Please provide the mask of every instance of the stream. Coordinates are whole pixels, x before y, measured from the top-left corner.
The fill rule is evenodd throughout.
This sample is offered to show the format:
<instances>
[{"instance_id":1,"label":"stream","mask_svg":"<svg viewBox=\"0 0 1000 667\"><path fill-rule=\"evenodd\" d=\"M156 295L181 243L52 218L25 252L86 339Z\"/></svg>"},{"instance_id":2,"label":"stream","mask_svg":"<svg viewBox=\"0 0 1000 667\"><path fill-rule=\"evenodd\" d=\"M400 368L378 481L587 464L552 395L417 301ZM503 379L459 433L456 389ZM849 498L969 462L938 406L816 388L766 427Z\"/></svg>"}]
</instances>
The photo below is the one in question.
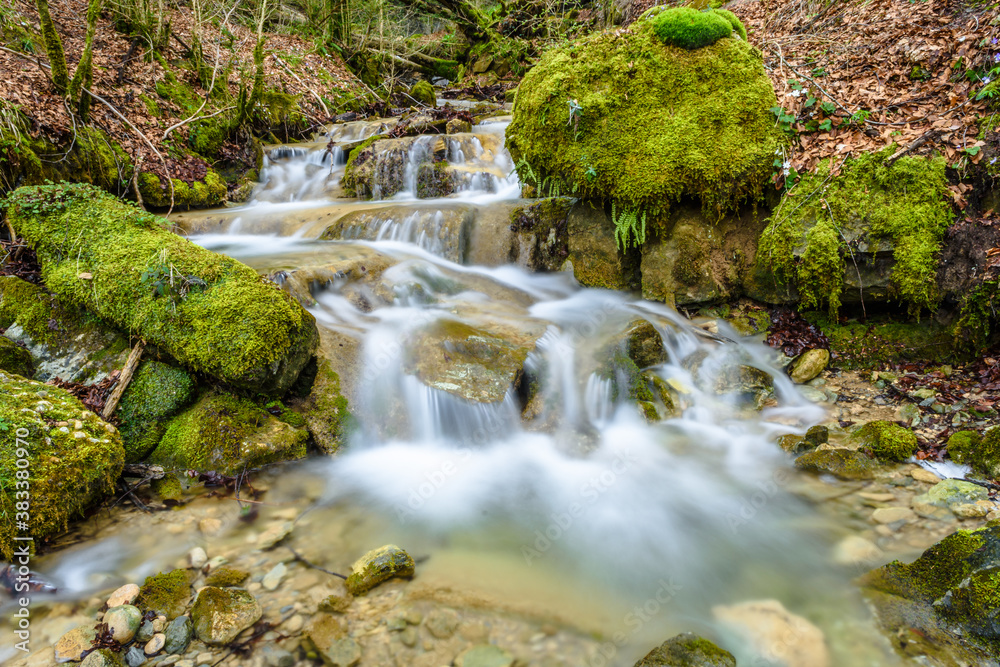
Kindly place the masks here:
<instances>
[{"instance_id":1,"label":"stream","mask_svg":"<svg viewBox=\"0 0 1000 667\"><path fill-rule=\"evenodd\" d=\"M315 457L261 474L260 487L268 489L257 528L240 521L237 505L206 497L154 518L121 509L97 515L82 526L82 543L42 558L35 565L62 585L62 608L49 613L54 638L79 614L72 601L171 567L198 543L212 555L247 552L268 522L293 521L292 546L336 571L346 571L357 556L384 543L398 544L419 560L415 580L386 585L397 601L474 611L497 631L513 623L509 641L538 665L629 666L676 632L696 632L731 650L741 665L776 665L796 650L800 665L902 665L880 633L851 580L881 561L850 564L834 561L835 545L857 527L796 490L803 484L822 485L795 470L775 439L831 419L827 408L808 401L776 365L773 350L721 323L710 333L666 306L623 292L580 288L571 272L535 273L509 261L510 211L525 202L504 145L502 116L458 135L417 137L409 146L397 193L368 202L344 196L340 183L350 146L391 126L391 120L337 125L314 143L271 148L252 200L237 208L176 214L172 220L196 243L244 262L282 285L317 318L324 352L340 375L357 424L346 447L333 458ZM662 361L645 372L674 397L674 410L657 400L660 419L648 421L626 394L627 378L607 365L608 351L636 321L649 322L662 344ZM442 139L458 190L447 197L417 198L419 167ZM791 624L782 632L745 603L773 600L822 631L827 649L815 654ZM744 367L773 377L773 397L760 409L731 378ZM305 569L292 589L304 600L325 575ZM361 665L426 664L398 656L391 664L367 644ZM510 358L520 358L532 382L503 380ZM498 370L482 374L465 361L473 355L495 357ZM449 341L442 359L429 349L442 336ZM431 665L451 664L444 652Z\"/></svg>"}]
</instances>

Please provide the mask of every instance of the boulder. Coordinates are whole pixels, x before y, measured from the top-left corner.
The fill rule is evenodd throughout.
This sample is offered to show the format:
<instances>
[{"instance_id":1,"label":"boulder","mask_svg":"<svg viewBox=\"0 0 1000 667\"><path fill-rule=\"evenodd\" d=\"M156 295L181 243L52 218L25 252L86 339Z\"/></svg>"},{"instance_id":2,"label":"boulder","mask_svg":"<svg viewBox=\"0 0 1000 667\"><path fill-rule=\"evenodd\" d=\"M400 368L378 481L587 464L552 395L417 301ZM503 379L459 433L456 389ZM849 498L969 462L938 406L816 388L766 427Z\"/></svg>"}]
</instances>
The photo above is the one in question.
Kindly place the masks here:
<instances>
[{"instance_id":1,"label":"boulder","mask_svg":"<svg viewBox=\"0 0 1000 667\"><path fill-rule=\"evenodd\" d=\"M602 205L587 201L580 201L571 208L567 220L567 258L577 281L584 286L611 289L631 289L637 281L635 263L620 252L616 241L614 224Z\"/></svg>"},{"instance_id":2,"label":"boulder","mask_svg":"<svg viewBox=\"0 0 1000 667\"><path fill-rule=\"evenodd\" d=\"M116 414L121 423L120 431L126 452L126 463L138 463L155 449L166 430L166 422L192 399L195 393L195 380L185 370L150 359L142 363L133 376L123 395Z\"/></svg>"},{"instance_id":3,"label":"boulder","mask_svg":"<svg viewBox=\"0 0 1000 667\"><path fill-rule=\"evenodd\" d=\"M16 373L43 382L56 377L66 381L91 384L101 381L112 371L123 366L130 350L127 338L83 309L72 305L50 293L41 286L32 284L13 276L0 276L0 329L7 329L3 337L18 344L29 354L34 364L33 374Z\"/></svg>"},{"instance_id":4,"label":"boulder","mask_svg":"<svg viewBox=\"0 0 1000 667\"><path fill-rule=\"evenodd\" d=\"M685 633L673 637L654 649L634 665L634 667L736 667L736 661L733 655L710 641L690 633Z\"/></svg>"},{"instance_id":5,"label":"boulder","mask_svg":"<svg viewBox=\"0 0 1000 667\"><path fill-rule=\"evenodd\" d=\"M206 586L199 591L192 608L191 615L195 636L208 645L222 646L230 643L244 630L253 626L261 617L263 612L260 604L251 593L243 589L231 588L221 588Z\"/></svg>"},{"instance_id":6,"label":"boulder","mask_svg":"<svg viewBox=\"0 0 1000 667\"><path fill-rule=\"evenodd\" d=\"M852 433L852 439L858 442L863 447L871 451L879 460L887 462L896 462L905 461L913 455L919 446L915 433L892 422L882 421L874 421L866 424Z\"/></svg>"},{"instance_id":7,"label":"boulder","mask_svg":"<svg viewBox=\"0 0 1000 667\"><path fill-rule=\"evenodd\" d=\"M424 80L416 82L410 89L409 95L418 102L427 106L432 107L436 107L436 92L432 84Z\"/></svg>"},{"instance_id":8,"label":"boulder","mask_svg":"<svg viewBox=\"0 0 1000 667\"><path fill-rule=\"evenodd\" d=\"M0 444L0 479L4 479L7 492L0 494L0 514L10 519L0 523L0 553L9 560L12 556L15 536L28 534L38 543L65 530L70 518L78 515L112 491L124 465L124 449L117 429L101 420L67 391L0 371ZM25 520L27 527L21 527L14 491L16 481L29 482L30 512Z\"/></svg>"},{"instance_id":9,"label":"boulder","mask_svg":"<svg viewBox=\"0 0 1000 667\"><path fill-rule=\"evenodd\" d=\"M414 575L415 567L414 562L407 552L395 545L390 544L368 552L358 559L352 566L352 572L345 582L348 592L356 596L361 595L382 583L394 577L410 578Z\"/></svg>"},{"instance_id":10,"label":"boulder","mask_svg":"<svg viewBox=\"0 0 1000 667\"><path fill-rule=\"evenodd\" d=\"M819 376L826 368L830 359L830 353L828 349L811 349L804 352L797 358L792 363L789 370L789 374L792 380L799 384L803 384Z\"/></svg>"},{"instance_id":11,"label":"boulder","mask_svg":"<svg viewBox=\"0 0 1000 667\"><path fill-rule=\"evenodd\" d=\"M20 188L9 198L8 219L39 256L44 283L62 300L83 307L165 351L188 368L250 391L279 394L289 389L316 349L318 338L314 318L286 294L244 264L202 248L168 231L167 222L84 184Z\"/></svg>"},{"instance_id":12,"label":"boulder","mask_svg":"<svg viewBox=\"0 0 1000 667\"><path fill-rule=\"evenodd\" d=\"M27 378L31 378L35 372L33 360L27 349L15 343L7 337L0 336L0 369L9 373Z\"/></svg>"},{"instance_id":13,"label":"boulder","mask_svg":"<svg viewBox=\"0 0 1000 667\"><path fill-rule=\"evenodd\" d=\"M303 458L306 453L308 432L279 420L248 399L234 395L208 391L197 402L170 420L167 424L163 438L149 457L149 462L170 467L206 471L213 470L226 475L236 475L248 469L276 462Z\"/></svg>"},{"instance_id":14,"label":"boulder","mask_svg":"<svg viewBox=\"0 0 1000 667\"><path fill-rule=\"evenodd\" d=\"M817 473L827 473L846 480L863 480L872 479L878 469L878 462L862 451L843 448L823 448L808 452L798 457L795 461L795 467L799 469Z\"/></svg>"},{"instance_id":15,"label":"boulder","mask_svg":"<svg viewBox=\"0 0 1000 667\"><path fill-rule=\"evenodd\" d=\"M665 43L654 31L654 16L648 13L625 29L596 33L546 52L520 83L506 143L523 181L550 190L556 182L562 193L616 202L618 219L632 221L622 245L643 242L642 220L648 233L658 231L673 203L685 196L697 197L707 210L718 211L734 206L739 199L761 193L771 174L775 151L782 144L771 110L777 102L759 50L733 35L692 51Z\"/></svg>"}]
</instances>

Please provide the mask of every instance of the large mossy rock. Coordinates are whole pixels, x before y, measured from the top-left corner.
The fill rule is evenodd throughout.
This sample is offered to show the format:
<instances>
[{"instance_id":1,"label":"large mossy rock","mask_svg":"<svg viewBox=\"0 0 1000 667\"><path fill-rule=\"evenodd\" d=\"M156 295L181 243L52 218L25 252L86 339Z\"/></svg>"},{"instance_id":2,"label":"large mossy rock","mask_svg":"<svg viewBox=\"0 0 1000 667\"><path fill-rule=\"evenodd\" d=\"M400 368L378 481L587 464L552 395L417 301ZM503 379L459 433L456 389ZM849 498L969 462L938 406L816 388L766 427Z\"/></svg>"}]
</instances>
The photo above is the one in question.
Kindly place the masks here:
<instances>
[{"instance_id":1,"label":"large mossy rock","mask_svg":"<svg viewBox=\"0 0 1000 667\"><path fill-rule=\"evenodd\" d=\"M304 429L296 428L279 420L249 400L235 395L210 392L168 422L163 439L149 457L149 462L171 467L204 471L214 470L227 475L235 475L245 470L272 463L302 458L306 455L308 432Z\"/></svg>"},{"instance_id":2,"label":"large mossy rock","mask_svg":"<svg viewBox=\"0 0 1000 667\"><path fill-rule=\"evenodd\" d=\"M222 204L226 201L228 190L225 180L214 170L209 169L202 180L194 180L189 183L179 179L171 179L173 186L173 208L179 210L214 207ZM171 198L170 185L155 174L148 172L142 172L137 179L139 190L145 204L155 208L171 208Z\"/></svg>"},{"instance_id":3,"label":"large mossy rock","mask_svg":"<svg viewBox=\"0 0 1000 667\"><path fill-rule=\"evenodd\" d=\"M959 531L950 535L924 552L917 560L909 564L894 561L867 574L861 579L862 591L869 600L886 632L898 640L907 656L931 655L937 664L994 664L1000 643L1000 526L991 526L975 531Z\"/></svg>"},{"instance_id":4,"label":"large mossy rock","mask_svg":"<svg viewBox=\"0 0 1000 667\"><path fill-rule=\"evenodd\" d=\"M69 519L100 500L113 489L124 462L124 450L117 430L86 409L80 401L64 390L0 371L0 515L5 519L0 524L0 552L9 560L12 556L15 536L31 536L37 545L66 528ZM27 528L19 529L18 501L27 502ZM17 491L28 491L30 499L18 498Z\"/></svg>"},{"instance_id":5,"label":"large mossy rock","mask_svg":"<svg viewBox=\"0 0 1000 667\"><path fill-rule=\"evenodd\" d=\"M736 667L736 660L731 653L719 647L710 641L690 633L685 633L673 637L654 649L633 666L636 667Z\"/></svg>"},{"instance_id":6,"label":"large mossy rock","mask_svg":"<svg viewBox=\"0 0 1000 667\"><path fill-rule=\"evenodd\" d=\"M164 350L191 370L202 372L242 389L280 395L291 386L316 349L318 336L314 318L293 299L244 264L202 248L168 231L164 220L118 200L93 187L76 185L21 188L11 195L7 220L38 253L45 285L62 299L79 305Z\"/></svg>"},{"instance_id":7,"label":"large mossy rock","mask_svg":"<svg viewBox=\"0 0 1000 667\"><path fill-rule=\"evenodd\" d=\"M33 379L44 381L57 377L63 380L87 384L99 382L112 371L123 366L129 352L128 339L86 310L62 301L39 285L35 285L13 276L0 276L0 330L5 329L6 338L24 346L34 361Z\"/></svg>"},{"instance_id":8,"label":"large mossy rock","mask_svg":"<svg viewBox=\"0 0 1000 667\"><path fill-rule=\"evenodd\" d=\"M758 50L734 35L693 51L666 44L654 33L652 18L644 17L625 29L596 34L546 53L518 87L512 123L507 130L507 144L522 180L546 193L557 184L560 193L615 201L618 215L633 212L646 215L646 224L654 226L673 202L684 196L697 196L708 210L727 209L742 197L759 194L770 175L775 151L780 143L771 110L777 101Z\"/></svg>"},{"instance_id":9,"label":"large mossy rock","mask_svg":"<svg viewBox=\"0 0 1000 667\"><path fill-rule=\"evenodd\" d=\"M34 375L34 364L30 354L27 350L4 336L0 336L0 369L7 372L29 378Z\"/></svg>"},{"instance_id":10,"label":"large mossy rock","mask_svg":"<svg viewBox=\"0 0 1000 667\"><path fill-rule=\"evenodd\" d=\"M166 421L188 403L194 395L195 380L185 370L157 361L146 361L139 367L123 395L116 415L121 421L120 433L126 450L126 462L137 463L155 449L166 429Z\"/></svg>"}]
</instances>

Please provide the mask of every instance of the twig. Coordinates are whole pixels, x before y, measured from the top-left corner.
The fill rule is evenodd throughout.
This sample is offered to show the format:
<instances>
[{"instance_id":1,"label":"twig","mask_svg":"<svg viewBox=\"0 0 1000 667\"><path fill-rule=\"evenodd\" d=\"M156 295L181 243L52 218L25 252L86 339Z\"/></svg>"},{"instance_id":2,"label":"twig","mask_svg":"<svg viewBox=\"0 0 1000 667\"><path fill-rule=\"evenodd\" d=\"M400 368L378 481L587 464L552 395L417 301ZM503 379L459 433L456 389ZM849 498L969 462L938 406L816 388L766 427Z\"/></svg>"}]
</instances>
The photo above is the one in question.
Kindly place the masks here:
<instances>
[{"instance_id":1,"label":"twig","mask_svg":"<svg viewBox=\"0 0 1000 667\"><path fill-rule=\"evenodd\" d=\"M106 402L101 416L106 421L110 419L116 408L138 365L144 349L144 342L140 340L129 354L118 383L109 398Z\"/></svg>"},{"instance_id":2,"label":"twig","mask_svg":"<svg viewBox=\"0 0 1000 667\"><path fill-rule=\"evenodd\" d=\"M890 157L886 159L884 163L886 167L891 167L897 160L906 155L925 143L933 139L935 135L939 133L939 130L931 129L926 132L907 146L899 150Z\"/></svg>"},{"instance_id":3,"label":"twig","mask_svg":"<svg viewBox=\"0 0 1000 667\"><path fill-rule=\"evenodd\" d=\"M282 59L277 56L277 54L272 54L273 59L277 62L301 85L313 95L317 100L322 108L325 115L329 118L331 117L329 110L319 95L313 90L304 84L300 77L293 72Z\"/></svg>"},{"instance_id":4,"label":"twig","mask_svg":"<svg viewBox=\"0 0 1000 667\"><path fill-rule=\"evenodd\" d=\"M285 545L292 553L295 559L310 568L315 569L330 575L346 580L347 576L327 570L310 562L303 557L290 546Z\"/></svg>"},{"instance_id":5,"label":"twig","mask_svg":"<svg viewBox=\"0 0 1000 667\"><path fill-rule=\"evenodd\" d=\"M170 127L165 131L161 141L165 141L168 137L171 131L191 122L211 118L222 113L237 108L234 106L230 106L218 110L210 114L202 116L192 116L182 121L177 123ZM201 107L194 113L196 114L201 111L207 101L207 97Z\"/></svg>"}]
</instances>

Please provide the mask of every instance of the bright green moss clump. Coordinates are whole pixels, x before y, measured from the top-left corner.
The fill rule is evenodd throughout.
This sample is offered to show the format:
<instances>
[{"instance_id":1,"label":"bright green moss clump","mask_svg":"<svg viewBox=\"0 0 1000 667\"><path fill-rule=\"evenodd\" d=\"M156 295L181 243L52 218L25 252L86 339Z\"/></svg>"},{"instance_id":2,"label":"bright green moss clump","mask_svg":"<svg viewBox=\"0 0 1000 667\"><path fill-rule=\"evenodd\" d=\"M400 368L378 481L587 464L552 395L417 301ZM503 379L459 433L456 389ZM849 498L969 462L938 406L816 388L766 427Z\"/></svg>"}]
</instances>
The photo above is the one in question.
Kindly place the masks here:
<instances>
[{"instance_id":1,"label":"bright green moss clump","mask_svg":"<svg viewBox=\"0 0 1000 667\"><path fill-rule=\"evenodd\" d=\"M409 93L410 97L422 104L432 107L436 106L436 94L432 85L428 81L421 80L414 84Z\"/></svg>"},{"instance_id":2,"label":"bright green moss clump","mask_svg":"<svg viewBox=\"0 0 1000 667\"><path fill-rule=\"evenodd\" d=\"M21 236L35 248L41 262L46 286L62 299L78 304L162 349L185 366L248 390L279 394L290 388L316 348L318 337L314 319L296 301L242 263L204 249L164 229L166 222L93 188L78 186L44 186L18 189L9 200L8 217Z\"/></svg>"},{"instance_id":3,"label":"bright green moss clump","mask_svg":"<svg viewBox=\"0 0 1000 667\"><path fill-rule=\"evenodd\" d=\"M228 189L224 179L214 170L209 169L203 181L195 181L190 185L179 179L171 179L174 187L173 206L177 209L202 208L217 206L226 201ZM169 186L161 182L158 176L149 172L142 172L138 179L139 189L145 203L153 208L168 208L171 204L171 195Z\"/></svg>"},{"instance_id":4,"label":"bright green moss clump","mask_svg":"<svg viewBox=\"0 0 1000 667\"><path fill-rule=\"evenodd\" d=\"M112 491L123 466L124 451L117 431L88 410L74 397L64 390L0 371L0 551L6 559L11 559L15 535L31 535L37 546L66 528L68 521ZM29 529L19 532L16 527L20 520L27 521ZM17 498L17 491L28 491L29 499ZM26 460L27 466L18 466L18 460ZM27 518L17 516L17 512L25 512ZM26 503L20 509L16 506L18 501Z\"/></svg>"},{"instance_id":5,"label":"bright green moss clump","mask_svg":"<svg viewBox=\"0 0 1000 667\"><path fill-rule=\"evenodd\" d=\"M985 432L979 444L973 448L968 457L968 463L978 472L991 477L1000 477L1000 428L994 427Z\"/></svg>"},{"instance_id":6,"label":"bright green moss clump","mask_svg":"<svg viewBox=\"0 0 1000 667\"><path fill-rule=\"evenodd\" d=\"M176 468L204 471L214 470L223 474L232 475L270 463L305 457L308 432L303 429L296 429L276 419L248 399L229 394L208 393L188 409L171 419L161 442L149 457L150 462Z\"/></svg>"},{"instance_id":7,"label":"bright green moss clump","mask_svg":"<svg viewBox=\"0 0 1000 667\"><path fill-rule=\"evenodd\" d=\"M951 435L947 442L947 450L950 457L955 461L959 463L966 463L971 455L973 450L981 443L981 437L977 432L965 430L956 432Z\"/></svg>"},{"instance_id":8,"label":"bright green moss clump","mask_svg":"<svg viewBox=\"0 0 1000 667\"><path fill-rule=\"evenodd\" d=\"M139 462L155 448L166 430L166 419L173 415L189 401L193 394L195 386L194 381L186 371L157 361L149 361L142 364L131 380L122 398L120 406L116 414L121 421L121 436L126 449L126 461L132 463Z\"/></svg>"},{"instance_id":9,"label":"bright green moss clump","mask_svg":"<svg viewBox=\"0 0 1000 667\"><path fill-rule=\"evenodd\" d=\"M694 50L710 45L723 38L730 37L734 29L728 18L713 10L702 11L685 6L671 8L657 14L652 21L654 33L666 44L675 46L688 50Z\"/></svg>"},{"instance_id":10,"label":"bright green moss clump","mask_svg":"<svg viewBox=\"0 0 1000 667\"><path fill-rule=\"evenodd\" d=\"M170 572L147 577L134 604L144 611L149 610L164 614L170 620L183 614L192 596L190 585L191 581L189 573L182 569L177 569Z\"/></svg>"},{"instance_id":11,"label":"bright green moss clump","mask_svg":"<svg viewBox=\"0 0 1000 667\"><path fill-rule=\"evenodd\" d=\"M34 373L34 365L29 352L6 337L0 336L0 369L9 373L27 378L31 378Z\"/></svg>"},{"instance_id":12,"label":"bright green moss clump","mask_svg":"<svg viewBox=\"0 0 1000 667\"><path fill-rule=\"evenodd\" d=\"M723 39L692 52L662 43L653 30L654 19L639 20L626 30L595 34L546 53L521 82L506 139L522 182L541 191L611 200L616 204L617 218L645 221L647 232L662 232L670 205L684 196L698 197L707 210L718 212L735 205L741 198L759 196L770 175L774 154L782 141L774 126L772 108L777 102L759 51L741 39Z\"/></svg>"},{"instance_id":13,"label":"bright green moss clump","mask_svg":"<svg viewBox=\"0 0 1000 667\"><path fill-rule=\"evenodd\" d=\"M937 304L939 296L936 283L937 256L944 233L953 220L943 158L902 157L889 168L883 163L898 148L893 145L878 153L867 154L844 163L839 175L831 176L831 162L822 163L813 174L807 174L785 193L768 226L761 235L757 257L761 266L772 272L779 282L796 284L800 296L800 306L804 309L826 306L833 317L841 305L845 269L854 270L845 242L851 242L853 248L863 245L875 253L883 242L890 244L895 262L892 272L891 292L908 305L912 315Z\"/></svg>"},{"instance_id":14,"label":"bright green moss clump","mask_svg":"<svg viewBox=\"0 0 1000 667\"><path fill-rule=\"evenodd\" d=\"M883 421L875 421L867 424L856 431L853 437L859 441L879 459L883 461L905 461L916 451L918 444L916 436L909 430L891 422Z\"/></svg>"}]
</instances>

